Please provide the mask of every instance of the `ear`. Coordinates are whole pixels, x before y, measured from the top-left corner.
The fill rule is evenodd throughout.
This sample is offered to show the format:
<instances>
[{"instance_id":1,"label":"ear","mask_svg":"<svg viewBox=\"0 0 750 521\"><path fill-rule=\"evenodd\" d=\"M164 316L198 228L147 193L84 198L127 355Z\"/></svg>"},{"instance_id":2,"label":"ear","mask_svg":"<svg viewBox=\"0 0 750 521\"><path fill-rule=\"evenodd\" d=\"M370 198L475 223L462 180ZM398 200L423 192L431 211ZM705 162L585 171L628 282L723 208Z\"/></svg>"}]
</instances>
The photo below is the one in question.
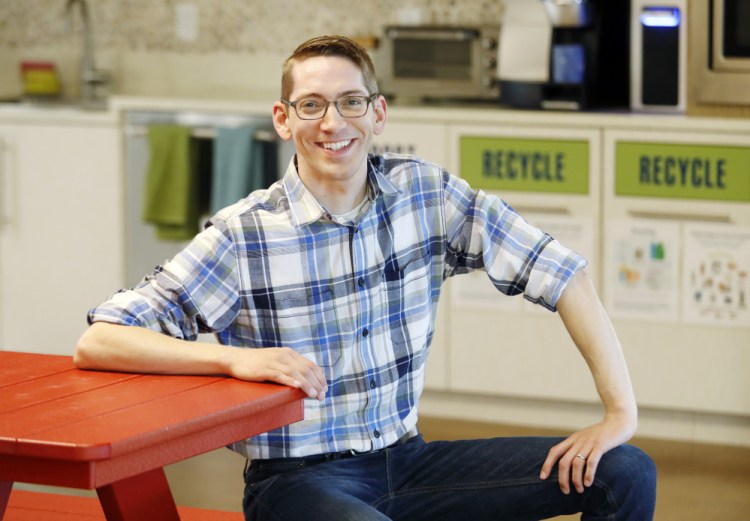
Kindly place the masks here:
<instances>
[{"instance_id":1,"label":"ear","mask_svg":"<svg viewBox=\"0 0 750 521\"><path fill-rule=\"evenodd\" d=\"M292 134L288 124L289 120L286 106L281 102L277 101L273 107L273 123L278 135L285 141L292 139Z\"/></svg>"},{"instance_id":2,"label":"ear","mask_svg":"<svg viewBox=\"0 0 750 521\"><path fill-rule=\"evenodd\" d=\"M382 133L385 127L387 116L386 118L387 106L385 98L381 95L380 95L372 102L375 116L374 134L378 135Z\"/></svg>"}]
</instances>

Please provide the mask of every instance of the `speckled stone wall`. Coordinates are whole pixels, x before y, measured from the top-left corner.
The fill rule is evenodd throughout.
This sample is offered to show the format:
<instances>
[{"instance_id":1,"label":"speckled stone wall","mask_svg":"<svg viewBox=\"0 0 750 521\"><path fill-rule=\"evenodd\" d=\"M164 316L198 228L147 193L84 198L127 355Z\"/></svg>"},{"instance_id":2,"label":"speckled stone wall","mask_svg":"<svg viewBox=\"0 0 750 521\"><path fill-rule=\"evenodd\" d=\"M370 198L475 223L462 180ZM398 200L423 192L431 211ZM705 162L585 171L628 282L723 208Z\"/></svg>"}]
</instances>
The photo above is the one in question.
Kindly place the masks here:
<instances>
[{"instance_id":1,"label":"speckled stone wall","mask_svg":"<svg viewBox=\"0 0 750 521\"><path fill-rule=\"evenodd\" d=\"M195 53L223 51L236 52L260 52L291 48L311 36L334 33L362 37L378 36L382 26L416 18L426 23L445 24L498 22L501 16L503 0L366 0L361 2L349 0L88 0L97 49L108 51L142 51ZM26 47L54 47L76 49L80 44L81 18L75 7L71 24L66 23L66 0L0 0L0 49L22 49ZM197 39L185 42L177 36L175 18L176 6L188 4L198 12Z\"/></svg>"}]
</instances>

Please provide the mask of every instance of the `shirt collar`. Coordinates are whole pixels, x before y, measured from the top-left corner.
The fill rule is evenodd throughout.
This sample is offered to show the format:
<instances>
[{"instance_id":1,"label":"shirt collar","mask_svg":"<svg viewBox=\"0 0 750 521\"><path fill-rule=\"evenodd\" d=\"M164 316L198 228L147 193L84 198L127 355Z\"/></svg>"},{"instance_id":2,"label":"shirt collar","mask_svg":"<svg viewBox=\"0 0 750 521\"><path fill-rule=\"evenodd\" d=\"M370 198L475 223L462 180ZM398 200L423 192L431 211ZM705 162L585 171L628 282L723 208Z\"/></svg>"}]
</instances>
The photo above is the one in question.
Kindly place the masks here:
<instances>
[{"instance_id":1,"label":"shirt collar","mask_svg":"<svg viewBox=\"0 0 750 521\"><path fill-rule=\"evenodd\" d=\"M286 193L288 197L293 220L295 226L301 227L325 218L327 212L302 182L296 168L296 155L290 162L282 181ZM400 189L393 184L384 174L384 161L382 156L370 155L368 159L368 180L375 201L381 193L388 195L393 195L401 193Z\"/></svg>"}]
</instances>

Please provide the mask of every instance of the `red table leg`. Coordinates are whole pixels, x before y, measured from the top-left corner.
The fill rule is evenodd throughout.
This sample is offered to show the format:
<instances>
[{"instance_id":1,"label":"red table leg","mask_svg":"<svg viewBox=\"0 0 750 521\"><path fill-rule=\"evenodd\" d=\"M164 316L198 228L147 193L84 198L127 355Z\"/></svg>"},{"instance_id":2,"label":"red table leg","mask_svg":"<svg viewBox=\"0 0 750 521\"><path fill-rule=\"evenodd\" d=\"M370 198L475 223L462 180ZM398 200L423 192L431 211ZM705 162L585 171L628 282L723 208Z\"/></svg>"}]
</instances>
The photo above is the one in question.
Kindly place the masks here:
<instances>
[{"instance_id":1,"label":"red table leg","mask_svg":"<svg viewBox=\"0 0 750 521\"><path fill-rule=\"evenodd\" d=\"M179 521L179 515L164 472L161 467L142 474L121 480L106 486L96 489L107 521Z\"/></svg>"},{"instance_id":2,"label":"red table leg","mask_svg":"<svg viewBox=\"0 0 750 521\"><path fill-rule=\"evenodd\" d=\"M4 519L4 516L11 492L13 485L13 481L0 481L0 520Z\"/></svg>"}]
</instances>

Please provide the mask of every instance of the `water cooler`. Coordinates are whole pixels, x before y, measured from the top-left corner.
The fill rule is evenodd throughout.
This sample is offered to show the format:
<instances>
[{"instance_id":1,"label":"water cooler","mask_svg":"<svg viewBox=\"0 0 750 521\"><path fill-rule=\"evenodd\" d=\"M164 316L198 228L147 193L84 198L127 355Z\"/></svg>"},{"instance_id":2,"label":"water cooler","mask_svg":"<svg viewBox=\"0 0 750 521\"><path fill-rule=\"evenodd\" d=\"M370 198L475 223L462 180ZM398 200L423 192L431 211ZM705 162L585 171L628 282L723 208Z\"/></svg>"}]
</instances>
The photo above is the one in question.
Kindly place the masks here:
<instances>
[{"instance_id":1,"label":"water cooler","mask_svg":"<svg viewBox=\"0 0 750 521\"><path fill-rule=\"evenodd\" d=\"M631 108L640 111L671 112L684 112L686 108L687 28L687 0L633 0L631 14Z\"/></svg>"}]
</instances>

